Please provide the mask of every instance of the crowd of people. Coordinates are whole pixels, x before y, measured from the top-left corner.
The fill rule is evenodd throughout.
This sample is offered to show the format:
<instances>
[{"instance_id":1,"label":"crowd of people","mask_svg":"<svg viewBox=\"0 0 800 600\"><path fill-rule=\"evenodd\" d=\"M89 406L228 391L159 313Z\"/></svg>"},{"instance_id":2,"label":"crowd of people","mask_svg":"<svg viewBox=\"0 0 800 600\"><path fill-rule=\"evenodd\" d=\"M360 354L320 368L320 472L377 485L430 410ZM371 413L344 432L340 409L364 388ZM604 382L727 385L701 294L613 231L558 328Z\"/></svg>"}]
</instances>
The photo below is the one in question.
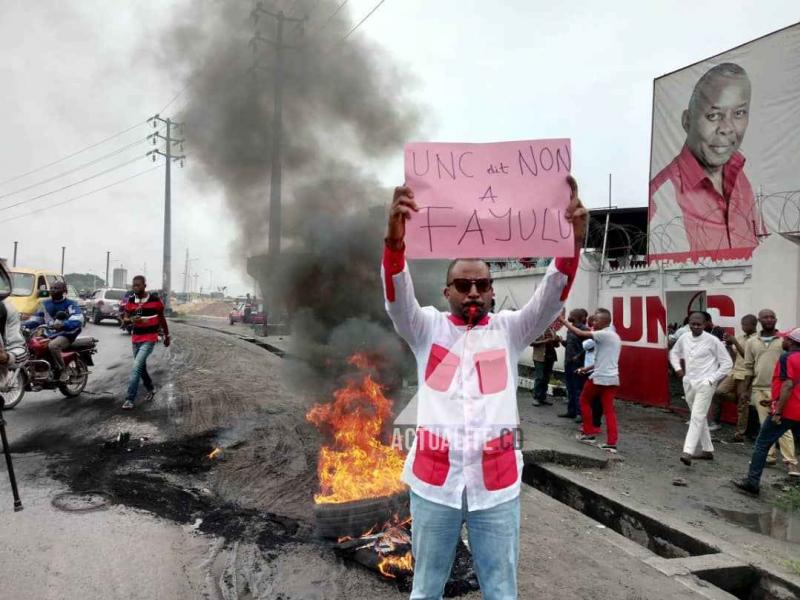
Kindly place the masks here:
<instances>
[{"instance_id":1,"label":"crowd of people","mask_svg":"<svg viewBox=\"0 0 800 600\"><path fill-rule=\"evenodd\" d=\"M729 443L744 444L752 405L761 424L747 478L732 482L739 490L758 495L763 466L777 464L777 447L789 476L800 478L793 433L797 435L800 418L800 328L781 333L777 328L777 316L772 309L762 309L757 315L747 314L741 320L741 333L733 336L714 324L710 313L703 311L692 312L681 327L669 327L669 361L672 374L681 381L690 416L680 461L690 467L693 460L714 460L714 449L711 432L719 430L722 402L735 401L737 416L735 430ZM547 391L556 358L556 347L564 345L564 379L567 395L567 410L557 416L576 420L580 425L579 441L594 444L601 429L601 421L605 416L607 431L606 442L598 446L611 452L617 452L618 427L613 401L619 382L620 337L612 330L610 311L599 309L590 317L585 309L577 308L559 321L568 329L564 339L551 327L532 343L535 371L532 395L534 406L551 405Z\"/></svg>"}]
</instances>

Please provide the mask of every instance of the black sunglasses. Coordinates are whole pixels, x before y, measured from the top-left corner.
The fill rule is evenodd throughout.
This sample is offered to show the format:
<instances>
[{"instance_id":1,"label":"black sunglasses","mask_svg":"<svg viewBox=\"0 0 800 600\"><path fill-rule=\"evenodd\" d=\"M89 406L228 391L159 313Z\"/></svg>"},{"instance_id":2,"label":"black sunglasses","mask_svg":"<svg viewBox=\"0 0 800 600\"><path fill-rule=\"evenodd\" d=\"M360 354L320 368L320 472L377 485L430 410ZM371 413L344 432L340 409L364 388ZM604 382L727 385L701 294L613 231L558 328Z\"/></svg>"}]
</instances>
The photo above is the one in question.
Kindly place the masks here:
<instances>
[{"instance_id":1,"label":"black sunglasses","mask_svg":"<svg viewBox=\"0 0 800 600\"><path fill-rule=\"evenodd\" d=\"M474 284L478 293L485 293L491 289L493 280L488 278L473 279L461 278L456 278L447 284L448 286L453 285L458 292L464 294L469 293Z\"/></svg>"}]
</instances>

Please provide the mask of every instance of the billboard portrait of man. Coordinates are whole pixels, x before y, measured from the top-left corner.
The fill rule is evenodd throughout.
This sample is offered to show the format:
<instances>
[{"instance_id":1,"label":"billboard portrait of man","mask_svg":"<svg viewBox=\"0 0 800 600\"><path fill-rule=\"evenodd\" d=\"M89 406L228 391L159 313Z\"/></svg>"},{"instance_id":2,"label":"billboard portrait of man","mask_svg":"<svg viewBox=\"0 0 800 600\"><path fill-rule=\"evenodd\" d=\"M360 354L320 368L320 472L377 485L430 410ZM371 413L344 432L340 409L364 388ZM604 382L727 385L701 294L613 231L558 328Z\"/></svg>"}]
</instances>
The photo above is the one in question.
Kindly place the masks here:
<instances>
[{"instance_id":1,"label":"billboard portrait of man","mask_svg":"<svg viewBox=\"0 0 800 600\"><path fill-rule=\"evenodd\" d=\"M676 157L650 181L650 215L651 235L659 237L665 254L686 254L699 257L716 255L720 250L738 249L751 250L758 244L758 234L763 233L759 221L752 187L744 171L746 159L739 150L748 127L751 97L751 83L746 71L736 63L721 63L706 71L696 83L686 108L681 115L681 125L686 134L684 146Z\"/></svg>"},{"instance_id":2,"label":"billboard portrait of man","mask_svg":"<svg viewBox=\"0 0 800 600\"><path fill-rule=\"evenodd\" d=\"M800 234L800 75L800 22L654 79L649 192L649 260L684 261L752 260L763 238L773 233Z\"/></svg>"}]
</instances>

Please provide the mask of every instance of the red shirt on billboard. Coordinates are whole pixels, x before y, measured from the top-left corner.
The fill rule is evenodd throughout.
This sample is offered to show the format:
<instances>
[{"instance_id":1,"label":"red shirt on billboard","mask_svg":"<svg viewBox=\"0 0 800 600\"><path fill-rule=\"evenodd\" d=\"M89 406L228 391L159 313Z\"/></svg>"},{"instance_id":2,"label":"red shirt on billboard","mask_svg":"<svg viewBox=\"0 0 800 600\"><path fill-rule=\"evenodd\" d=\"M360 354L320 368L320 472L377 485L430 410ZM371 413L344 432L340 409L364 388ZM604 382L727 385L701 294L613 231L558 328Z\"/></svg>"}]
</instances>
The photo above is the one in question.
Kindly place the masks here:
<instances>
[{"instance_id":1,"label":"red shirt on billboard","mask_svg":"<svg viewBox=\"0 0 800 600\"><path fill-rule=\"evenodd\" d=\"M735 153L723 168L723 195L718 192L688 147L684 146L680 154L650 182L650 213L651 235L656 237L651 243L651 258L669 258L675 260L695 259L704 257L719 258L747 258L758 243L759 224L752 187L743 170L745 159L739 152ZM659 230L658 223L665 223Z\"/></svg>"},{"instance_id":2,"label":"red shirt on billboard","mask_svg":"<svg viewBox=\"0 0 800 600\"><path fill-rule=\"evenodd\" d=\"M722 259L749 258L758 243L758 236L764 231L758 216L752 187L744 172L745 158L739 151L748 125L751 90L750 81L744 69L733 63L723 63L707 71L696 83L687 108L681 116L681 123L686 134L685 144L678 155L650 181L650 258L680 261L703 258Z\"/></svg>"}]
</instances>

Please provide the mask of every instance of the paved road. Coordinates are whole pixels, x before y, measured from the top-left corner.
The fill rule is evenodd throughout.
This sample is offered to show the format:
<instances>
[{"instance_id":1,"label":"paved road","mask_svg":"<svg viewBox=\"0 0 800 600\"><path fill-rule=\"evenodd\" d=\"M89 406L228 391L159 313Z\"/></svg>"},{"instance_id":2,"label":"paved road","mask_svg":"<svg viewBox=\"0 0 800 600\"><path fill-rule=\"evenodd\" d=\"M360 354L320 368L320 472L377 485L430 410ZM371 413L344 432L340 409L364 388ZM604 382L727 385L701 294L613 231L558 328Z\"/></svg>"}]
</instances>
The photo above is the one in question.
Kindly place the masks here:
<instances>
[{"instance_id":1,"label":"paved road","mask_svg":"<svg viewBox=\"0 0 800 600\"><path fill-rule=\"evenodd\" d=\"M201 566L213 543L211 539L194 535L189 529L140 511L118 506L87 513L69 513L58 510L50 503L55 494L66 491L66 486L47 475L52 459L40 451L16 452L26 444L32 448L52 442L52 451L67 450L71 432L112 437L116 431L133 429L155 435L158 430L151 424L136 424L132 418L118 410L130 361L130 339L111 323L87 326L85 333L100 339L100 350L86 392L79 398L67 399L57 392L40 392L26 396L16 410L6 412L8 434L15 451L14 464L24 505L23 512L12 513L12 500L4 464L0 471L0 597L22 600L127 598L136 599L195 598L205 575ZM152 363L163 362L165 351L159 347ZM166 370L156 366L155 371L160 379Z\"/></svg>"},{"instance_id":2,"label":"paved road","mask_svg":"<svg viewBox=\"0 0 800 600\"><path fill-rule=\"evenodd\" d=\"M94 337L99 340L98 353L94 355L95 366L91 368L91 374L85 392L77 399L66 399L60 392L44 390L36 393L28 392L18 407L6 413L9 437L12 442L35 431L57 426L67 410L81 406L85 407L94 401L105 406L109 405L113 399L118 399L120 406L124 398L124 381L131 363L131 346L130 337L126 335L111 321L105 321L98 325L88 324L80 335ZM151 361L154 365L159 362L165 351L159 345ZM158 371L162 371L158 367L154 367Z\"/></svg>"}]
</instances>

